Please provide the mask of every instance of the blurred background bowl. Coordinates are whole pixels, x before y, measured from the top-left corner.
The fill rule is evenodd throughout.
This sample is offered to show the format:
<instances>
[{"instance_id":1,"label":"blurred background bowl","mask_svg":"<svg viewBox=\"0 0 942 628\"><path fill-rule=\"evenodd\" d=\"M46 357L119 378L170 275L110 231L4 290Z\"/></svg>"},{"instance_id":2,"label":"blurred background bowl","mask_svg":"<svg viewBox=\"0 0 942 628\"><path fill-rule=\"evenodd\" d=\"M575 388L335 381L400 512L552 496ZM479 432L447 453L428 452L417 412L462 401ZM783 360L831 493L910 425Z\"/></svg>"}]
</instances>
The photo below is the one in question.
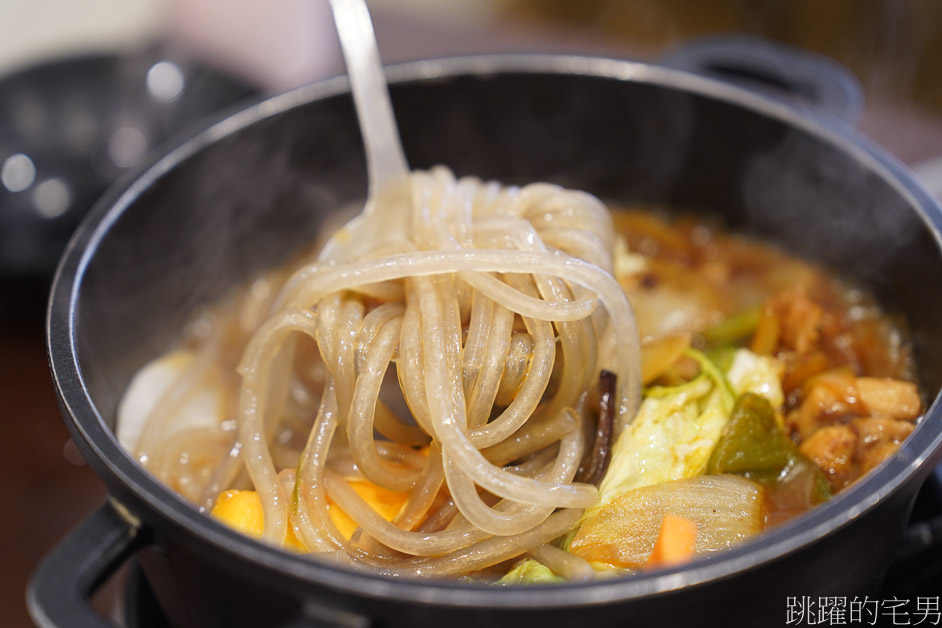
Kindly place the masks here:
<instances>
[{"instance_id":1,"label":"blurred background bowl","mask_svg":"<svg viewBox=\"0 0 942 628\"><path fill-rule=\"evenodd\" d=\"M0 277L45 279L49 276L76 225L105 189L127 169L137 165L153 148L209 114L251 96L256 90L245 82L201 64L151 49L135 54L104 53L75 56L44 62L0 79Z\"/></svg>"}]
</instances>

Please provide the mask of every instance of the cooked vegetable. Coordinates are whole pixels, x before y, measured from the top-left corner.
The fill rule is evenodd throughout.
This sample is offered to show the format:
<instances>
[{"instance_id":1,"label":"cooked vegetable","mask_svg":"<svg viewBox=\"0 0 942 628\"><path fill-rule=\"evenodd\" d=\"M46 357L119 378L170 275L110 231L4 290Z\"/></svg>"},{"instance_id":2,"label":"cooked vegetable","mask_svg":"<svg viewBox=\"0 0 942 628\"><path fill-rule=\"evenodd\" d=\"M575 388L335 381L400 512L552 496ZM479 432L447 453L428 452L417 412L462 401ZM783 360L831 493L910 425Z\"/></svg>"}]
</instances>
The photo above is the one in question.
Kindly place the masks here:
<instances>
[{"instance_id":1,"label":"cooked vegetable","mask_svg":"<svg viewBox=\"0 0 942 628\"><path fill-rule=\"evenodd\" d=\"M715 474L730 473L746 475L755 479L774 479L787 464L795 449L794 443L776 426L773 408L767 399L753 393L747 393L739 397L720 438L711 455L707 468L707 473Z\"/></svg>"},{"instance_id":2,"label":"cooked vegetable","mask_svg":"<svg viewBox=\"0 0 942 628\"><path fill-rule=\"evenodd\" d=\"M708 346L717 346L732 345L744 340L755 332L760 319L761 307L754 306L726 318L720 322L705 329L701 334Z\"/></svg>"},{"instance_id":3,"label":"cooked vegetable","mask_svg":"<svg viewBox=\"0 0 942 628\"><path fill-rule=\"evenodd\" d=\"M767 301L760 310L760 315L758 319L756 329L750 343L749 348L754 352L761 355L768 355L773 353L778 345L781 331L781 326L779 317L777 316L771 303Z\"/></svg>"},{"instance_id":4,"label":"cooked vegetable","mask_svg":"<svg viewBox=\"0 0 942 628\"><path fill-rule=\"evenodd\" d=\"M637 318L638 327L642 335L642 339L661 339L675 335L696 333L704 329L719 318L721 304L716 292L699 278L688 274L669 275L665 273L657 274L658 267L651 265L651 272L642 276L639 288L628 293ZM630 287L622 282L624 288Z\"/></svg>"},{"instance_id":5,"label":"cooked vegetable","mask_svg":"<svg viewBox=\"0 0 942 628\"><path fill-rule=\"evenodd\" d=\"M527 558L519 562L495 584L505 585L534 584L551 584L565 582L566 578L556 575L550 568L531 558Z\"/></svg>"},{"instance_id":6,"label":"cooked vegetable","mask_svg":"<svg viewBox=\"0 0 942 628\"><path fill-rule=\"evenodd\" d=\"M722 374L704 355L692 350L688 354L699 362L702 371L694 380L679 386L649 388L637 416L616 441L608 471L600 486L599 504L586 512L588 517L596 509L629 490L656 483L699 475L704 471L711 452L728 417L733 404L733 394Z\"/></svg>"},{"instance_id":7,"label":"cooked vegetable","mask_svg":"<svg viewBox=\"0 0 942 628\"><path fill-rule=\"evenodd\" d=\"M695 521L667 513L664 518L652 551L645 565L647 569L672 566L687 562L695 555L697 532L697 525Z\"/></svg>"},{"instance_id":8,"label":"cooked vegetable","mask_svg":"<svg viewBox=\"0 0 942 628\"><path fill-rule=\"evenodd\" d=\"M691 343L691 336L687 334L677 334L647 343L642 346L642 381L646 385L651 383L666 372L689 348Z\"/></svg>"},{"instance_id":9,"label":"cooked vegetable","mask_svg":"<svg viewBox=\"0 0 942 628\"><path fill-rule=\"evenodd\" d=\"M759 355L749 350L739 349L735 353L731 364L726 373L727 380L737 396L747 393L753 393L766 399L774 409L782 408L785 400L781 385L782 369L781 363L774 359ZM776 420L779 424L783 424L783 418L776 413Z\"/></svg>"},{"instance_id":10,"label":"cooked vegetable","mask_svg":"<svg viewBox=\"0 0 942 628\"><path fill-rule=\"evenodd\" d=\"M376 485L367 481L351 481L349 483L353 490L379 514L388 521L392 521L408 498L408 493L393 491ZM345 511L335 504L330 503L328 513L337 529L348 540L359 526Z\"/></svg>"},{"instance_id":11,"label":"cooked vegetable","mask_svg":"<svg viewBox=\"0 0 942 628\"><path fill-rule=\"evenodd\" d=\"M735 396L745 391L765 395L772 403L782 404L783 396L779 383L781 369L775 361L743 349L735 350L728 379L712 361L700 352L689 350L685 354L699 365L701 373L691 381L678 386L649 388L636 418L617 440L612 452L610 467L600 486L600 497L597 507L588 510L586 516L591 516L594 510L626 491L650 484L700 475L706 471L709 459L733 408Z\"/></svg>"},{"instance_id":12,"label":"cooked vegetable","mask_svg":"<svg viewBox=\"0 0 942 628\"><path fill-rule=\"evenodd\" d=\"M592 517L584 522L570 543L569 550L582 558L624 568L638 569L646 565L666 514L670 513L695 522L697 526L696 553L700 555L722 550L742 541L761 530L763 525L763 489L756 483L737 476L704 476L660 483L628 491L604 506Z\"/></svg>"},{"instance_id":13,"label":"cooked vegetable","mask_svg":"<svg viewBox=\"0 0 942 628\"><path fill-rule=\"evenodd\" d=\"M220 495L212 511L212 515L234 528L244 533L260 536L263 526L263 517L260 501L255 491L245 490L229 490Z\"/></svg>"},{"instance_id":14,"label":"cooked vegetable","mask_svg":"<svg viewBox=\"0 0 942 628\"><path fill-rule=\"evenodd\" d=\"M212 510L212 514L228 525L246 534L257 537L261 535L265 523L260 499L256 491L246 490L231 490L221 493ZM388 521L392 521L408 497L408 494L388 490L366 481L350 481L350 486L359 496ZM344 537L349 540L359 526L337 504L329 503L328 512L332 522ZM296 537L289 526L287 543L294 549L303 552L307 550Z\"/></svg>"},{"instance_id":15,"label":"cooked vegetable","mask_svg":"<svg viewBox=\"0 0 942 628\"><path fill-rule=\"evenodd\" d=\"M248 490L229 490L220 494L210 514L227 525L244 534L257 538L261 537L264 525L264 519L261 501L256 491ZM299 552L306 552L305 548L289 527L286 540L286 548Z\"/></svg>"},{"instance_id":16,"label":"cooked vegetable","mask_svg":"<svg viewBox=\"0 0 942 628\"><path fill-rule=\"evenodd\" d=\"M739 350L735 347L731 345L725 345L708 349L705 354L710 361L723 373L727 373L731 367Z\"/></svg>"},{"instance_id":17,"label":"cooked vegetable","mask_svg":"<svg viewBox=\"0 0 942 628\"><path fill-rule=\"evenodd\" d=\"M186 335L180 349L140 370L120 407L118 435L147 468L184 496L244 533L299 551L330 552L389 574L453 577L476 582L535 584L579 580L680 563L727 547L805 511L894 453L922 411L906 339L865 293L767 246L716 231L716 224L618 213L615 234L603 207L590 197L549 186L506 189L472 180L457 181L442 171L415 175L416 214L435 220L358 264L355 274L342 264L288 269L262 278L211 309ZM630 323L631 313L620 287L635 307L638 334ZM450 217L461 216L458 232Z\"/></svg>"},{"instance_id":18,"label":"cooked vegetable","mask_svg":"<svg viewBox=\"0 0 942 628\"><path fill-rule=\"evenodd\" d=\"M806 466L813 469L792 441L785 434L776 422L774 410L767 398L753 393L745 393L739 397L707 466L707 473L715 474L728 473L742 475L750 479L768 484L781 480L786 470ZM812 504L826 500L829 494L826 478L819 470L815 479L808 488L812 491L808 497L808 502Z\"/></svg>"}]
</instances>

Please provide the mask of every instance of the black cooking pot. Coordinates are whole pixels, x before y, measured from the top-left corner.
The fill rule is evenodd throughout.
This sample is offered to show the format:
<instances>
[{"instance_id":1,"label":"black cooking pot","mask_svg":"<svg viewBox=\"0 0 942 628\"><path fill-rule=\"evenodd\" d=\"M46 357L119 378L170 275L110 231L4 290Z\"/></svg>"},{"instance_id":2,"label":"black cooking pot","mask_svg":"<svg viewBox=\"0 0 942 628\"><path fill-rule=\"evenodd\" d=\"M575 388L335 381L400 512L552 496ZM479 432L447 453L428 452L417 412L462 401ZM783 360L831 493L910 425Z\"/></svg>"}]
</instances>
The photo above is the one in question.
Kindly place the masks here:
<instances>
[{"instance_id":1,"label":"black cooking pot","mask_svg":"<svg viewBox=\"0 0 942 628\"><path fill-rule=\"evenodd\" d=\"M169 348L196 309L311 243L327 215L365 196L365 164L351 98L345 80L328 81L264 101L205 130L105 196L73 240L57 273L49 313L49 350L53 374L70 431L113 497L46 557L28 592L31 611L40 624L96 625L83 597L122 561L135 552L170 619L181 625L548 625L596 624L765 626L782 624L788 597L872 595L891 556L918 488L937 460L942 439L937 395L942 385L942 327L936 319L942 305L942 211L897 161L847 128L732 86L694 75L638 63L565 56L501 56L414 63L390 69L391 93L409 162L418 169L446 163L456 172L513 183L548 181L586 190L615 203L653 203L723 215L732 227L754 233L870 286L890 313L904 315L910 324L922 388L931 407L898 454L830 502L741 546L680 568L590 583L507 588L430 580L382 577L278 551L241 535L197 511L143 470L114 438L115 406L134 371Z\"/></svg>"}]
</instances>

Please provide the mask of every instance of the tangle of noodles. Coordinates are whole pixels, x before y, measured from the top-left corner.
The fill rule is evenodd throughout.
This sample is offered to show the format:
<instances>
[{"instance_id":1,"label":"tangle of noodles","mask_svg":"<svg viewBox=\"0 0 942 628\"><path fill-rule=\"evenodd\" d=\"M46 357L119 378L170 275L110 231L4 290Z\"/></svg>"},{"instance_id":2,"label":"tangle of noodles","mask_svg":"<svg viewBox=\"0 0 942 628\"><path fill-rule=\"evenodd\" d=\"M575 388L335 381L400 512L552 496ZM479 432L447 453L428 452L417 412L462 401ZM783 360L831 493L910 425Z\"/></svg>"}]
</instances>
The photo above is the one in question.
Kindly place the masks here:
<instances>
[{"instance_id":1,"label":"tangle of noodles","mask_svg":"<svg viewBox=\"0 0 942 628\"><path fill-rule=\"evenodd\" d=\"M411 174L407 202L401 203L406 237L376 243L375 254L346 264L318 259L300 267L286 279L273 276L252 286L233 322L210 325L185 376L151 412L138 447L139 458L158 475L205 509L227 488L252 487L258 493L264 515L264 541L283 547L290 532L309 552L337 552L387 573L457 575L529 553L575 579L592 572L585 562L546 544L566 532L599 495L595 486L573 481L586 453L585 437L596 421L592 398L602 369L617 375L617 429L633 416L640 398L639 342L631 306L613 274L614 228L608 210L593 196L547 184L505 187L471 178L456 180L447 169ZM225 378L235 418L218 427L174 431L174 413L204 379L232 370L237 360L240 378ZM389 522L353 489L350 480L364 480L406 496L398 514ZM349 540L338 530L327 512L336 503L360 528Z\"/></svg>"}]
</instances>

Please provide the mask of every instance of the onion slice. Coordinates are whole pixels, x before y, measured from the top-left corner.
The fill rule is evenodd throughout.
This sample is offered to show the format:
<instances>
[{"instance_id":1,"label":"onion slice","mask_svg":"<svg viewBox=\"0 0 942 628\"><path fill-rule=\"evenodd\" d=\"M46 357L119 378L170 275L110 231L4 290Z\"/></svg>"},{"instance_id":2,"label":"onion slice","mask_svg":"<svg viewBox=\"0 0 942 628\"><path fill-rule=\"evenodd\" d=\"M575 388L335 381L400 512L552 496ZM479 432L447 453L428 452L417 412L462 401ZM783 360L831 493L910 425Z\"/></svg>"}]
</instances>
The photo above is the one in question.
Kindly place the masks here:
<instances>
[{"instance_id":1,"label":"onion slice","mask_svg":"<svg viewBox=\"0 0 942 628\"><path fill-rule=\"evenodd\" d=\"M570 552L589 561L600 562L622 568L638 569L643 567L654 545L663 518L667 512L697 522L696 554L702 555L726 549L761 531L763 523L764 490L757 484L738 475L703 476L659 483L628 491L604 506L593 516L584 522L570 544Z\"/></svg>"}]
</instances>

